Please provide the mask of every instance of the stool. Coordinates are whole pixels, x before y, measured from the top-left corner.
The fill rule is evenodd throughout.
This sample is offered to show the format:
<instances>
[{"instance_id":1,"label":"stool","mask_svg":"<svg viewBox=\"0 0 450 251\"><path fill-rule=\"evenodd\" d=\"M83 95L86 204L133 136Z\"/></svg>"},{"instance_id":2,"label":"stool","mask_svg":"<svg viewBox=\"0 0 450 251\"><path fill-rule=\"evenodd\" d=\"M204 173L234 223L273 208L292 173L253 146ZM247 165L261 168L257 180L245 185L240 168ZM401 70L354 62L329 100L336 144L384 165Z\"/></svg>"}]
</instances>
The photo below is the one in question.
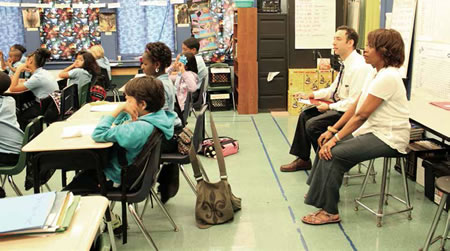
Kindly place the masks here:
<instances>
[{"instance_id":1,"label":"stool","mask_svg":"<svg viewBox=\"0 0 450 251\"><path fill-rule=\"evenodd\" d=\"M368 165L361 163L358 164L358 173L356 174L349 174L349 172L344 173L343 182L344 186L348 186L348 182L350 178L366 177L364 176L367 174L363 174L361 171L361 167L363 166L369 169L371 169L370 176L372 176L373 183L376 183L375 176L376 176L376 172L374 170L374 161L373 159L369 161Z\"/></svg>"},{"instance_id":2,"label":"stool","mask_svg":"<svg viewBox=\"0 0 450 251\"><path fill-rule=\"evenodd\" d=\"M371 168L368 168L365 176L363 182L359 196L355 200L355 211L357 211L359 205L366 209L372 213L377 216L377 227L381 227L383 217L389 215L406 212L408 213L408 219L411 220L411 212L413 208L410 203L409 193L407 183L407 178L405 170L406 161L405 156L407 155L400 155L395 157L385 157L384 160L382 176L381 180L381 184L380 193L376 194L372 194L364 195L365 189L369 179L370 173ZM397 159L401 157L400 165L404 191L405 201L396 196L389 193L390 174L391 162L392 159ZM405 205L406 207L405 209L393 212L387 213L384 212L384 206L388 204L388 197L390 196L397 200ZM363 203L362 202L363 198L373 197L374 196L379 196L378 210L376 212Z\"/></svg>"},{"instance_id":3,"label":"stool","mask_svg":"<svg viewBox=\"0 0 450 251\"><path fill-rule=\"evenodd\" d=\"M432 244L440 239L441 239L441 243L440 250L444 250L446 240L449 239L448 232L449 228L450 216L450 212L448 215L446 224L443 235L437 236L434 240L433 237L438 224L446 202L448 195L450 192L450 176L445 176L437 179L435 185L437 189L443 193L439 206L434 218L426 239L425 244L422 250L427 251Z\"/></svg>"}]
</instances>

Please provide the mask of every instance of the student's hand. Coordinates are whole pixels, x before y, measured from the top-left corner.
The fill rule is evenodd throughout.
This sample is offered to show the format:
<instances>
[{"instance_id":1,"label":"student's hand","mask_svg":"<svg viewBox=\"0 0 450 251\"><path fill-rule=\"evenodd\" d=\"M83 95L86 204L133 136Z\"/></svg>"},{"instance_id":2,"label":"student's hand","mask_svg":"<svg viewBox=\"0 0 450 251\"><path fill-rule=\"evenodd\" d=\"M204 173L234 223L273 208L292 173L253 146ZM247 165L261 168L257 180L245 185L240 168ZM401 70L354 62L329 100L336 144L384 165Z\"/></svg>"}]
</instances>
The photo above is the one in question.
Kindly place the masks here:
<instances>
[{"instance_id":1,"label":"student's hand","mask_svg":"<svg viewBox=\"0 0 450 251\"><path fill-rule=\"evenodd\" d=\"M130 103L126 102L123 111L129 114L130 114L132 121L136 121L139 116L138 109L137 105Z\"/></svg>"},{"instance_id":2,"label":"student's hand","mask_svg":"<svg viewBox=\"0 0 450 251\"><path fill-rule=\"evenodd\" d=\"M27 64L22 64L20 65L16 68L16 72L20 72L20 73L25 71L29 71L29 70L26 65Z\"/></svg>"},{"instance_id":3,"label":"student's hand","mask_svg":"<svg viewBox=\"0 0 450 251\"><path fill-rule=\"evenodd\" d=\"M322 147L332 136L333 138L333 133L329 131L325 131L327 132L322 133L320 137L318 139L318 143L319 147Z\"/></svg>"},{"instance_id":4,"label":"student's hand","mask_svg":"<svg viewBox=\"0 0 450 251\"><path fill-rule=\"evenodd\" d=\"M317 108L319 111L319 112L323 113L327 111L328 109L329 111L329 105L325 103L321 102L320 103L319 107L318 105Z\"/></svg>"},{"instance_id":5,"label":"student's hand","mask_svg":"<svg viewBox=\"0 0 450 251\"><path fill-rule=\"evenodd\" d=\"M300 99L298 98L303 99L308 99L308 94L302 92L298 92L293 95L295 97L293 98Z\"/></svg>"},{"instance_id":6,"label":"student's hand","mask_svg":"<svg viewBox=\"0 0 450 251\"><path fill-rule=\"evenodd\" d=\"M6 62L6 64L11 70L12 67L12 63L13 65L12 59L9 58Z\"/></svg>"},{"instance_id":7,"label":"student's hand","mask_svg":"<svg viewBox=\"0 0 450 251\"><path fill-rule=\"evenodd\" d=\"M185 65L183 63L179 62L178 63L178 70L183 74L186 70L185 69Z\"/></svg>"},{"instance_id":8,"label":"student's hand","mask_svg":"<svg viewBox=\"0 0 450 251\"><path fill-rule=\"evenodd\" d=\"M319 158L322 159L329 160L332 158L331 149L336 145L336 141L334 137L332 139L328 141L325 145L322 146L319 152Z\"/></svg>"}]
</instances>

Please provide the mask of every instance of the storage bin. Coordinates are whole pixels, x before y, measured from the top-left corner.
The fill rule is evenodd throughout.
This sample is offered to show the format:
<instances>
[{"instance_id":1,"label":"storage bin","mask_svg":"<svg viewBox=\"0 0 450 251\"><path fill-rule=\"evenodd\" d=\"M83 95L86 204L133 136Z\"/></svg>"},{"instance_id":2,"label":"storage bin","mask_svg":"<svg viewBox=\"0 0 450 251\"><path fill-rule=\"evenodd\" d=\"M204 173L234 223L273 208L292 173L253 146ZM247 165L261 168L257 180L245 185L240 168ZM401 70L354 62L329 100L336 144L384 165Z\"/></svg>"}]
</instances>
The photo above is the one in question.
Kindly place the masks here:
<instances>
[{"instance_id":1,"label":"storage bin","mask_svg":"<svg viewBox=\"0 0 450 251\"><path fill-rule=\"evenodd\" d=\"M232 104L231 97L230 93L210 93L209 96L210 110L213 111L229 110L232 108Z\"/></svg>"}]
</instances>

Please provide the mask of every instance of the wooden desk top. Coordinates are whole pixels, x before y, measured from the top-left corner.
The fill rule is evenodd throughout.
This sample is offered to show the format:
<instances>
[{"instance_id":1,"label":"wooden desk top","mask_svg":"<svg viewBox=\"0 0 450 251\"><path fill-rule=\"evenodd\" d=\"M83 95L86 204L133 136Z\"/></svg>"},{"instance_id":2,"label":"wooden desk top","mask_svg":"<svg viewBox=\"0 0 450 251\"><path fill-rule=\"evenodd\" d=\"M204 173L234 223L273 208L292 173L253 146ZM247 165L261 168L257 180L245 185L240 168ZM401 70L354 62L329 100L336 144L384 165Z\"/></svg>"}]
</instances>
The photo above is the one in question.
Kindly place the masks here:
<instances>
[{"instance_id":1,"label":"wooden desk top","mask_svg":"<svg viewBox=\"0 0 450 251\"><path fill-rule=\"evenodd\" d=\"M420 124L437 133L441 134L441 136L445 136L448 141L450 138L450 111L446 110L430 104L430 101L424 97L419 95L411 96L410 107L410 118Z\"/></svg>"},{"instance_id":2,"label":"wooden desk top","mask_svg":"<svg viewBox=\"0 0 450 251\"><path fill-rule=\"evenodd\" d=\"M97 105L92 105L92 103L88 103L90 104L86 104L78 110L67 119L67 121L82 121L80 120L92 122L93 121L97 122L100 121L101 117L105 115L108 115L112 113L112 111L91 112L91 108L94 106L99 106ZM104 105L110 105L119 104L122 102L113 103L115 102L105 102Z\"/></svg>"},{"instance_id":3,"label":"wooden desk top","mask_svg":"<svg viewBox=\"0 0 450 251\"><path fill-rule=\"evenodd\" d=\"M97 233L108 205L108 201L105 197L99 196L88 196L81 198L79 207L75 213L69 228L65 232L46 235L24 236L19 236L2 239L0 239L0 250L57 250L74 251L89 250Z\"/></svg>"},{"instance_id":4,"label":"wooden desk top","mask_svg":"<svg viewBox=\"0 0 450 251\"><path fill-rule=\"evenodd\" d=\"M57 151L69 150L92 149L103 149L111 147L113 144L112 142L102 143L97 143L92 139L90 135L84 135L80 137L66 138L61 137L64 127L67 127L79 125L96 125L98 121L91 121L85 120L81 121L76 120L72 121L65 121L52 123L51 125L35 138L21 149L25 152L34 152Z\"/></svg>"}]
</instances>

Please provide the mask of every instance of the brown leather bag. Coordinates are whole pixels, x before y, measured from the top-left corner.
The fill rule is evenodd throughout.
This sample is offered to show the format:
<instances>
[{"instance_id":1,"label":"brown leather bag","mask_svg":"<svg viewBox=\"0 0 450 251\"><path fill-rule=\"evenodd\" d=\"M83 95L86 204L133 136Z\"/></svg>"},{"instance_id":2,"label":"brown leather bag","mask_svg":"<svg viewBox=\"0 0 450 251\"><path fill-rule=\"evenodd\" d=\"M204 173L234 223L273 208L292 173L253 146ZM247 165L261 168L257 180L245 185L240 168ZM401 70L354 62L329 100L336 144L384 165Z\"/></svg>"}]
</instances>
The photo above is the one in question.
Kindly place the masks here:
<instances>
[{"instance_id":1,"label":"brown leather bag","mask_svg":"<svg viewBox=\"0 0 450 251\"><path fill-rule=\"evenodd\" d=\"M217 151L217 157L220 174L220 181L216 183L212 183L204 180L200 170L203 166L197 157L197 154L192 143L189 153L197 184L196 188L197 192L197 197L196 201L195 214L196 223L199 228L208 228L214 225L224 223L232 220L234 216L234 212L241 209L241 199L233 195L230 184L228 183L224 157L222 151ZM214 143L216 150L221 148L213 118L210 112L210 122L213 135Z\"/></svg>"}]
</instances>

